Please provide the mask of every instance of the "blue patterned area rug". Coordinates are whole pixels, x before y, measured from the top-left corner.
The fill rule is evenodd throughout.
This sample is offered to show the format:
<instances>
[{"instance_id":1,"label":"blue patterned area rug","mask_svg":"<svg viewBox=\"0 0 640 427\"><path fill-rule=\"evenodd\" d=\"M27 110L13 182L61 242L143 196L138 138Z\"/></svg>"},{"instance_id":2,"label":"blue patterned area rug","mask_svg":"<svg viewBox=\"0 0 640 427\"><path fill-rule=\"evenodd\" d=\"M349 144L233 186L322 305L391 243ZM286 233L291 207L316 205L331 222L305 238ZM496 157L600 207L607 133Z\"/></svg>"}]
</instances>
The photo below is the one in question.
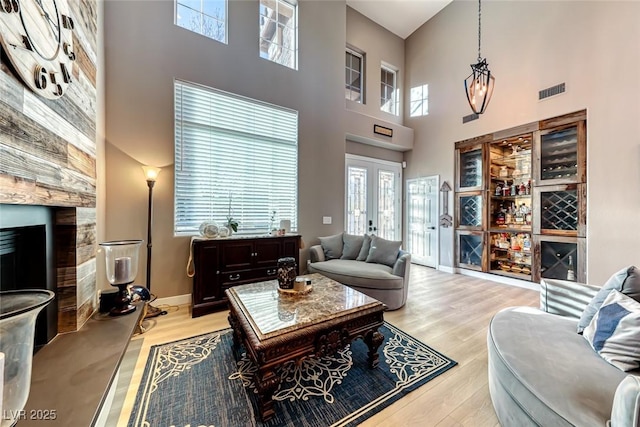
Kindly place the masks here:
<instances>
[{"instance_id":1,"label":"blue patterned area rug","mask_svg":"<svg viewBox=\"0 0 640 427\"><path fill-rule=\"evenodd\" d=\"M281 384L274 396L276 417L265 424L256 420L257 402L252 376L256 368L245 356L239 361L234 360L231 328L152 347L129 422L129 427L270 426L355 426L457 364L452 360L386 322L379 330L386 337L379 351L379 368L369 370L367 362L367 345L360 339L332 357L308 358L299 365L292 362L284 365L280 370Z\"/></svg>"}]
</instances>

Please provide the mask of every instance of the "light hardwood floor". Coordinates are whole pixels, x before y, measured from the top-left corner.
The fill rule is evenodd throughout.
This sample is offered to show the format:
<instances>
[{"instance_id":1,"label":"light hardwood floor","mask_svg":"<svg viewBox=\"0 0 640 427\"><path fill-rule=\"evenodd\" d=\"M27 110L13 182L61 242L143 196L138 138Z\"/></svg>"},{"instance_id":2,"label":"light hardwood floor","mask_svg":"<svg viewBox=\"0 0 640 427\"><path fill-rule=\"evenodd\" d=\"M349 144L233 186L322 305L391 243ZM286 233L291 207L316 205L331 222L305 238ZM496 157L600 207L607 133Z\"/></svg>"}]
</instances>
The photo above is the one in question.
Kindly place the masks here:
<instances>
[{"instance_id":1,"label":"light hardwood floor","mask_svg":"<svg viewBox=\"0 0 640 427\"><path fill-rule=\"evenodd\" d=\"M469 426L478 427L499 425L490 400L487 381L487 360L486 339L487 327L491 316L501 308L519 305L538 306L538 293L534 291L467 276L450 274L412 264L409 293L406 306L399 310L385 313L385 320L457 361L459 365L439 376L364 422L363 426L386 426L390 427L407 426ZM150 329L144 334L133 338L131 345L132 350L123 362L134 366L130 383L126 383L120 393L124 402L117 422L117 426L126 426L143 372L146 360L151 346L228 327L227 317L228 311L224 311L192 319L188 306L169 307L170 314L144 322Z\"/></svg>"}]
</instances>

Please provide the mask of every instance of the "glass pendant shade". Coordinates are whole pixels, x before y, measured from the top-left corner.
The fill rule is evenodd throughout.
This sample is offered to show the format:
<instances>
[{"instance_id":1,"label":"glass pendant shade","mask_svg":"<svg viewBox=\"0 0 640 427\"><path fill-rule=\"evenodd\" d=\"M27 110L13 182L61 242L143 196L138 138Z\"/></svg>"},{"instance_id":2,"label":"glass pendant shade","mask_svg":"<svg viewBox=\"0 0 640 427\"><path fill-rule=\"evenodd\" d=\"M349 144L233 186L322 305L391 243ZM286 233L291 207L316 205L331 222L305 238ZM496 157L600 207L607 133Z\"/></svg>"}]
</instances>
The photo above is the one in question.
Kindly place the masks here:
<instances>
[{"instance_id":1,"label":"glass pendant shade","mask_svg":"<svg viewBox=\"0 0 640 427\"><path fill-rule=\"evenodd\" d=\"M472 73L465 81L465 88L468 102L474 113L481 114L485 111L491 99L494 89L495 77L491 75L486 59L484 59L476 64L471 64Z\"/></svg>"}]
</instances>

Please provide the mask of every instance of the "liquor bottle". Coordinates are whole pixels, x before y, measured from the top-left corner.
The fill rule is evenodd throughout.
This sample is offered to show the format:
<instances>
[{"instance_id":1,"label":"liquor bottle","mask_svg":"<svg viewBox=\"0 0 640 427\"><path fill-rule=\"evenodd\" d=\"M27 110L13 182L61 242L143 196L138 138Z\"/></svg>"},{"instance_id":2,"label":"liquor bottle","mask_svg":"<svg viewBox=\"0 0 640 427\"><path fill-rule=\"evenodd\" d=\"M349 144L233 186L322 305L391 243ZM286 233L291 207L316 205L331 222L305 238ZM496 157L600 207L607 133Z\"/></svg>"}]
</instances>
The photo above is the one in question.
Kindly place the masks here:
<instances>
[{"instance_id":1,"label":"liquor bottle","mask_svg":"<svg viewBox=\"0 0 640 427\"><path fill-rule=\"evenodd\" d=\"M500 204L500 206L498 210L495 215L495 221L496 225L500 226L505 224L505 211L502 204Z\"/></svg>"},{"instance_id":2,"label":"liquor bottle","mask_svg":"<svg viewBox=\"0 0 640 427\"><path fill-rule=\"evenodd\" d=\"M501 196L502 194L502 187L500 183L497 183L495 190L495 196Z\"/></svg>"},{"instance_id":3,"label":"liquor bottle","mask_svg":"<svg viewBox=\"0 0 640 427\"><path fill-rule=\"evenodd\" d=\"M575 272L574 270L572 256L569 256L568 263L567 276L567 280L571 281L575 281Z\"/></svg>"}]
</instances>

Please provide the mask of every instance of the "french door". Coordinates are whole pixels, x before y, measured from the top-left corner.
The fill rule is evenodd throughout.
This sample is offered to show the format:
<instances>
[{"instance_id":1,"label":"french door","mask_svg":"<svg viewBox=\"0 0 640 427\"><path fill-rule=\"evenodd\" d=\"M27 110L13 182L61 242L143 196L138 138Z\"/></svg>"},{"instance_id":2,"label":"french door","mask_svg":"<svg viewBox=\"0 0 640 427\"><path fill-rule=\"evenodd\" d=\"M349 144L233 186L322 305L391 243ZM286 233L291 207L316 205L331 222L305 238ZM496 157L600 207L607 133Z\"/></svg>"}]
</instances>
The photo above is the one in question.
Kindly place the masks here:
<instances>
[{"instance_id":1,"label":"french door","mask_svg":"<svg viewBox=\"0 0 640 427\"><path fill-rule=\"evenodd\" d=\"M400 240L402 235L401 228L402 190L402 166L398 163L346 154L346 200L345 231L350 234L374 234L387 240Z\"/></svg>"},{"instance_id":2,"label":"french door","mask_svg":"<svg viewBox=\"0 0 640 427\"><path fill-rule=\"evenodd\" d=\"M406 181L406 210L407 214L406 221L406 236L405 241L407 250L412 254L412 262L431 267L437 267L438 261L438 221L439 179L438 175L429 177L410 179Z\"/></svg>"}]
</instances>

